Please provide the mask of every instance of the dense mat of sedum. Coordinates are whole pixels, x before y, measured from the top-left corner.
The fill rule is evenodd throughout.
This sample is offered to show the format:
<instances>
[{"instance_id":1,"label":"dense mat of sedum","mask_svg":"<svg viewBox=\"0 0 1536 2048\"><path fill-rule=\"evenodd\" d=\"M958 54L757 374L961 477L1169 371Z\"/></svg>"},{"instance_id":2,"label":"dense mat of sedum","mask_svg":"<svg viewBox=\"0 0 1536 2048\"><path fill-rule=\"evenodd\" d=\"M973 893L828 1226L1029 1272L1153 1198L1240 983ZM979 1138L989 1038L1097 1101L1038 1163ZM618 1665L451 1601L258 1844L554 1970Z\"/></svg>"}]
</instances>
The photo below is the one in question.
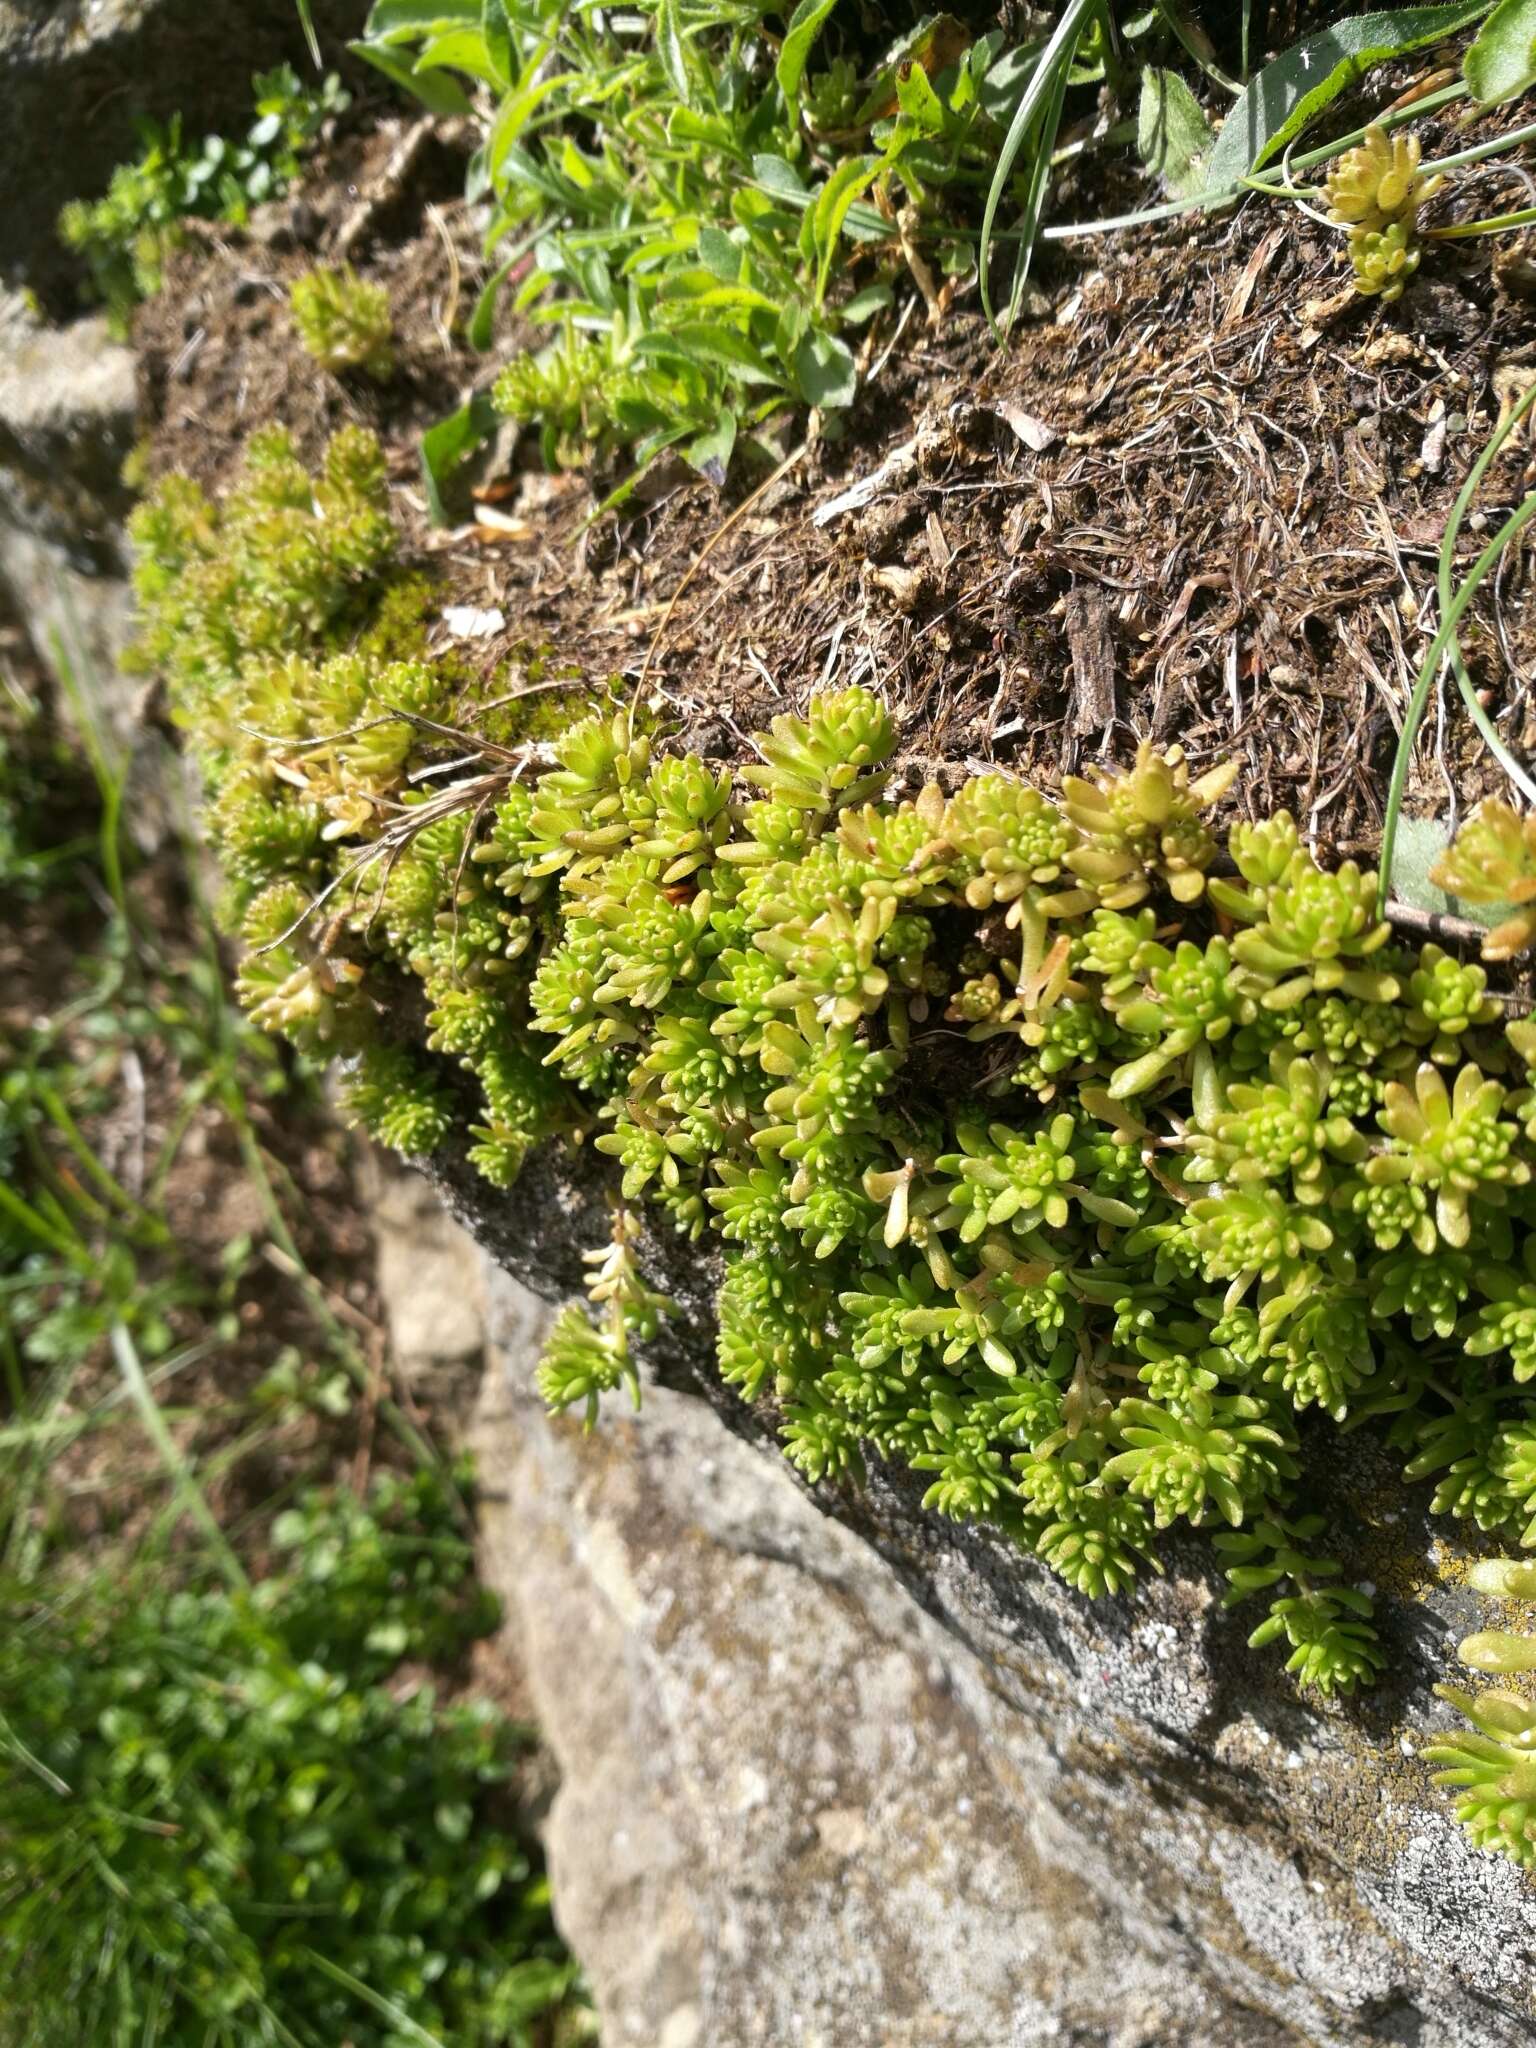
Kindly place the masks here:
<instances>
[{"instance_id":1,"label":"dense mat of sedum","mask_svg":"<svg viewBox=\"0 0 1536 2048\"><path fill-rule=\"evenodd\" d=\"M1330 1691L1370 1678L1380 1661L1366 1596L1343 1585L1306 1500L1296 1432L1305 1411L1383 1430L1442 1511L1536 1541L1536 1416L1523 1384L1536 1370L1536 1029L1505 1022L1478 966L1400 943L1378 915L1374 874L1319 869L1287 815L1217 831L1210 816L1233 771L1192 778L1176 750L1048 795L999 773L897 799L882 779L898 735L876 697L852 688L777 719L739 772L668 752L666 734L611 703L544 746L518 739L504 707L465 735L459 675L418 658L422 593L397 571L378 447L345 433L312 481L279 433L252 442L248 480L219 510L173 479L137 517L145 660L164 674L211 791L209 819L247 950L241 988L263 1024L353 1061L352 1104L373 1130L409 1153L431 1150L465 1117L463 1067L479 1089L468 1140L486 1178L505 1186L541 1137L580 1134L615 1156L623 1184L612 1243L591 1255L595 1315L567 1310L541 1372L551 1402L588 1404L633 1378L628 1341L666 1311L635 1265L636 1203L654 1204L662 1227L723 1240L719 1370L747 1398L777 1402L785 1451L812 1480L859 1474L867 1448L927 1475L934 1510L998 1523L1089 1595L1117 1590L1157 1559L1158 1532L1179 1521L1215 1528L1235 1599L1265 1598L1255 1642L1283 1638L1300 1680Z\"/></svg>"}]
</instances>

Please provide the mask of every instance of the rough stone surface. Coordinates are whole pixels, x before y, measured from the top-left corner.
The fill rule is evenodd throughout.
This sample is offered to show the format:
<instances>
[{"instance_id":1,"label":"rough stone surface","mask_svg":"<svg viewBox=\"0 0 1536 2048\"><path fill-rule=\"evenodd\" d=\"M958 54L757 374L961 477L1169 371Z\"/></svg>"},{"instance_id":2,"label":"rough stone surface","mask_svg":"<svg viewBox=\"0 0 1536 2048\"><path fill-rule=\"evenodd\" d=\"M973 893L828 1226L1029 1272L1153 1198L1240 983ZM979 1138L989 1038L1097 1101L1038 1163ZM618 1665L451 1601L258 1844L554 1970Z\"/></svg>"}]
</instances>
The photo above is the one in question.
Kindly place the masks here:
<instances>
[{"instance_id":1,"label":"rough stone surface","mask_svg":"<svg viewBox=\"0 0 1536 2048\"><path fill-rule=\"evenodd\" d=\"M127 633L128 603L119 523L128 501L120 480L121 465L132 443L136 403L131 352L112 341L101 319L87 318L61 330L39 321L14 294L0 290L0 602L24 625L39 656L51 669L66 670L80 700L125 747L134 741L132 701L140 686L121 682L117 665Z\"/></svg>"},{"instance_id":2,"label":"rough stone surface","mask_svg":"<svg viewBox=\"0 0 1536 2048\"><path fill-rule=\"evenodd\" d=\"M376 1244L376 1280L394 1370L410 1389L414 1400L430 1410L439 1424L455 1435L467 1424L479 1383L485 1350L485 1309L482 1261L471 1238L448 1215L435 1191L420 1175L400 1168L391 1155L370 1149L361 1186Z\"/></svg>"},{"instance_id":3,"label":"rough stone surface","mask_svg":"<svg viewBox=\"0 0 1536 2048\"><path fill-rule=\"evenodd\" d=\"M1363 1702L1316 1708L1299 1701L1274 1659L1247 1652L1241 1615L1224 1615L1210 1552L1197 1541L1171 1551L1168 1572L1120 1602L1086 1603L1011 1546L924 1513L908 1479L876 1469L863 1496L803 1489L772 1447L767 1425L721 1387L710 1369L710 1259L670 1238L651 1245L653 1276L680 1301L638 1420L613 1411L594 1435L544 1417L529 1389L537 1319L511 1271L554 1300L579 1285L579 1248L605 1235L601 1162L581 1155L538 1158L507 1197L449 1166L439 1178L494 1260L491 1328L502 1357L479 1428L490 1571L508 1601L530 1685L566 1780L549 1822L554 1879L569 1933L593 1972L609 2042L996 2048L1009 2044L1502 2048L1535 2041L1536 1896L1512 1865L1471 1850L1413 1747L1452 1718L1430 1693L1477 1609L1427 1564L1433 1539L1362 1437L1345 1440L1340 1499L1375 1503L1348 1531L1357 1568L1376 1577L1393 1670Z\"/></svg>"}]
</instances>

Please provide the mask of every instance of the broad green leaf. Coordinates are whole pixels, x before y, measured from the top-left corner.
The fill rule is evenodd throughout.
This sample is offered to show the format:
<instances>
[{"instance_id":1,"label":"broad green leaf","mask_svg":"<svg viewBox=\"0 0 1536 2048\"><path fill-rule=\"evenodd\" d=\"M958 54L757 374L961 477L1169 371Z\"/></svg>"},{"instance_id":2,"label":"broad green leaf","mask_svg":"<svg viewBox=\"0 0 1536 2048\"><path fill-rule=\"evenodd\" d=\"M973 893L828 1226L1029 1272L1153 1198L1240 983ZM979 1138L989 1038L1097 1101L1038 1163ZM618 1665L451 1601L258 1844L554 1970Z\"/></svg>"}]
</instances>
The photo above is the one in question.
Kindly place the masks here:
<instances>
[{"instance_id":1,"label":"broad green leaf","mask_svg":"<svg viewBox=\"0 0 1536 2048\"><path fill-rule=\"evenodd\" d=\"M365 25L363 41L372 42L409 42L418 37L440 33L465 24L479 25L482 18L482 0L376 0Z\"/></svg>"},{"instance_id":2,"label":"broad green leaf","mask_svg":"<svg viewBox=\"0 0 1536 2048\"><path fill-rule=\"evenodd\" d=\"M800 394L806 402L823 409L844 408L852 403L857 387L857 373L853 356L844 343L821 330L813 330L804 336L795 353L795 371Z\"/></svg>"},{"instance_id":3,"label":"broad green leaf","mask_svg":"<svg viewBox=\"0 0 1536 2048\"><path fill-rule=\"evenodd\" d=\"M667 135L670 142L695 142L740 160L744 160L739 137L731 122L719 116L704 113L680 104L670 115L667 125Z\"/></svg>"},{"instance_id":4,"label":"broad green leaf","mask_svg":"<svg viewBox=\"0 0 1536 2048\"><path fill-rule=\"evenodd\" d=\"M996 121L1005 122L1010 120L1038 60L1043 45L1036 43L1010 48L989 64L985 73L978 81L978 97L983 112Z\"/></svg>"},{"instance_id":5,"label":"broad green leaf","mask_svg":"<svg viewBox=\"0 0 1536 2048\"><path fill-rule=\"evenodd\" d=\"M708 307L734 307L746 315L761 314L776 320L782 302L755 286L743 284L731 286L721 284L701 296L698 304Z\"/></svg>"},{"instance_id":6,"label":"broad green leaf","mask_svg":"<svg viewBox=\"0 0 1536 2048\"><path fill-rule=\"evenodd\" d=\"M706 477L718 487L723 484L736 440L738 425L736 415L729 408L722 408L713 424L680 451L690 466Z\"/></svg>"},{"instance_id":7,"label":"broad green leaf","mask_svg":"<svg viewBox=\"0 0 1536 2048\"><path fill-rule=\"evenodd\" d=\"M790 20L776 65L776 78L786 101L792 109L797 101L799 89L809 54L823 26L836 4L836 0L801 0Z\"/></svg>"},{"instance_id":8,"label":"broad green leaf","mask_svg":"<svg viewBox=\"0 0 1536 2048\"><path fill-rule=\"evenodd\" d=\"M1536 0L1501 0L1465 54L1464 75L1472 96L1484 105L1494 105L1512 99L1536 82Z\"/></svg>"},{"instance_id":9,"label":"broad green leaf","mask_svg":"<svg viewBox=\"0 0 1536 2048\"><path fill-rule=\"evenodd\" d=\"M502 190L502 173L509 153L518 141L541 101L567 82L567 74L557 71L541 77L537 75L551 46L545 42L534 52L525 70L526 83L503 99L486 142L486 166L493 188Z\"/></svg>"},{"instance_id":10,"label":"broad green leaf","mask_svg":"<svg viewBox=\"0 0 1536 2048\"><path fill-rule=\"evenodd\" d=\"M452 78L436 72L416 73L410 61L383 44L354 40L347 47L408 93L414 96L431 112L447 116L468 114L471 110L467 96Z\"/></svg>"},{"instance_id":11,"label":"broad green leaf","mask_svg":"<svg viewBox=\"0 0 1536 2048\"><path fill-rule=\"evenodd\" d=\"M881 160L871 157L853 157L842 162L822 187L809 219L813 247L817 257L817 275L815 302L819 307L824 298L839 234L849 209L870 185L881 169Z\"/></svg>"},{"instance_id":12,"label":"broad green leaf","mask_svg":"<svg viewBox=\"0 0 1536 2048\"><path fill-rule=\"evenodd\" d=\"M936 136L942 133L944 125L944 110L926 72L920 64L913 64L897 75L896 87L899 111L924 136Z\"/></svg>"},{"instance_id":13,"label":"broad green leaf","mask_svg":"<svg viewBox=\"0 0 1536 2048\"><path fill-rule=\"evenodd\" d=\"M1138 118L1138 151L1144 163L1175 197L1186 197L1204 188L1205 162L1214 138L1199 103L1184 80L1174 72L1149 66L1143 73Z\"/></svg>"},{"instance_id":14,"label":"broad green leaf","mask_svg":"<svg viewBox=\"0 0 1536 2048\"><path fill-rule=\"evenodd\" d=\"M1450 0L1450 4L1381 11L1348 19L1304 39L1256 74L1226 117L1208 164L1204 191L1227 192L1285 148L1320 111L1375 64L1442 40L1489 10L1489 0Z\"/></svg>"},{"instance_id":15,"label":"broad green leaf","mask_svg":"<svg viewBox=\"0 0 1536 2048\"><path fill-rule=\"evenodd\" d=\"M482 0L482 30L492 64L503 87L509 86L515 74L514 45L512 26L503 0Z\"/></svg>"},{"instance_id":16,"label":"broad green leaf","mask_svg":"<svg viewBox=\"0 0 1536 2048\"><path fill-rule=\"evenodd\" d=\"M702 262L718 279L731 284L739 282L741 275L743 250L727 233L715 226L706 224L699 229L698 253Z\"/></svg>"},{"instance_id":17,"label":"broad green leaf","mask_svg":"<svg viewBox=\"0 0 1536 2048\"><path fill-rule=\"evenodd\" d=\"M481 27L456 27L432 37L419 52L415 60L417 73L444 68L461 71L496 89L503 89L508 81L497 72Z\"/></svg>"},{"instance_id":18,"label":"broad green leaf","mask_svg":"<svg viewBox=\"0 0 1536 2048\"><path fill-rule=\"evenodd\" d=\"M448 524L443 494L452 472L464 458L493 432L499 419L488 393L476 393L466 404L428 429L420 441L424 484L434 525Z\"/></svg>"},{"instance_id":19,"label":"broad green leaf","mask_svg":"<svg viewBox=\"0 0 1536 2048\"><path fill-rule=\"evenodd\" d=\"M746 380L781 385L783 379L744 336L728 328L697 323L684 323L674 327L641 335L635 344L635 353L648 359L712 362L726 365Z\"/></svg>"},{"instance_id":20,"label":"broad green leaf","mask_svg":"<svg viewBox=\"0 0 1536 2048\"><path fill-rule=\"evenodd\" d=\"M677 0L657 0L656 15L656 48L663 68L677 98L686 106L692 104L693 98L678 15Z\"/></svg>"},{"instance_id":21,"label":"broad green leaf","mask_svg":"<svg viewBox=\"0 0 1536 2048\"><path fill-rule=\"evenodd\" d=\"M794 167L781 157L760 153L752 158L752 172L759 185L779 199L798 207L806 204L810 197L809 190Z\"/></svg>"},{"instance_id":22,"label":"broad green leaf","mask_svg":"<svg viewBox=\"0 0 1536 2048\"><path fill-rule=\"evenodd\" d=\"M947 14L936 15L899 42L854 116L854 125L861 128L898 112L900 81L914 69L921 69L927 78L937 77L960 63L972 48L972 32L954 16Z\"/></svg>"},{"instance_id":23,"label":"broad green leaf","mask_svg":"<svg viewBox=\"0 0 1536 2048\"><path fill-rule=\"evenodd\" d=\"M796 351L810 323L809 309L801 297L793 296L787 299L779 314L775 330L774 344L781 361L787 366L792 366Z\"/></svg>"},{"instance_id":24,"label":"broad green leaf","mask_svg":"<svg viewBox=\"0 0 1536 2048\"><path fill-rule=\"evenodd\" d=\"M877 283L866 287L837 308L839 320L846 325L861 325L876 313L890 307L895 296L889 284Z\"/></svg>"}]
</instances>

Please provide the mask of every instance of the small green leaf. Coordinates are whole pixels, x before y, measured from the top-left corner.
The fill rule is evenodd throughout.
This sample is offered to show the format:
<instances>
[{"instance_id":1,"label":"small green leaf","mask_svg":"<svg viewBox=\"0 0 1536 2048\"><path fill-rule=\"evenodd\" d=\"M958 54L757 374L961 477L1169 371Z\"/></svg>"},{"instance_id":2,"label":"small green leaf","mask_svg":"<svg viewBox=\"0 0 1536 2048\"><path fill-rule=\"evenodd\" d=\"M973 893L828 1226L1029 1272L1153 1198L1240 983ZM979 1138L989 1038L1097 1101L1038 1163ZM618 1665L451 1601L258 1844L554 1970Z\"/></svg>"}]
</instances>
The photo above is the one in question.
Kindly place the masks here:
<instances>
[{"instance_id":1,"label":"small green leaf","mask_svg":"<svg viewBox=\"0 0 1536 2048\"><path fill-rule=\"evenodd\" d=\"M704 225L699 232L698 251L701 261L715 277L730 285L740 282L743 250L725 231L711 225Z\"/></svg>"},{"instance_id":2,"label":"small green leaf","mask_svg":"<svg viewBox=\"0 0 1536 2048\"><path fill-rule=\"evenodd\" d=\"M415 97L431 112L447 116L468 114L471 110L467 96L452 78L433 71L417 74L410 61L381 43L365 41L352 41L347 47L409 94Z\"/></svg>"},{"instance_id":3,"label":"small green leaf","mask_svg":"<svg viewBox=\"0 0 1536 2048\"><path fill-rule=\"evenodd\" d=\"M1487 107L1516 98L1536 81L1536 0L1500 0L1465 54L1463 75L1474 98Z\"/></svg>"},{"instance_id":4,"label":"small green leaf","mask_svg":"<svg viewBox=\"0 0 1536 2048\"><path fill-rule=\"evenodd\" d=\"M478 25L482 18L481 0L375 0L364 29L364 38L370 42L407 42L469 23Z\"/></svg>"},{"instance_id":5,"label":"small green leaf","mask_svg":"<svg viewBox=\"0 0 1536 2048\"><path fill-rule=\"evenodd\" d=\"M850 207L873 182L881 167L880 159L872 157L853 157L842 162L828 179L818 196L810 218L812 243L818 258L815 300L818 307L823 301L839 234Z\"/></svg>"},{"instance_id":6,"label":"small green leaf","mask_svg":"<svg viewBox=\"0 0 1536 2048\"><path fill-rule=\"evenodd\" d=\"M753 176L764 189L778 198L798 207L806 204L810 197L809 190L794 167L784 158L769 154L758 154L752 158Z\"/></svg>"},{"instance_id":7,"label":"small green leaf","mask_svg":"<svg viewBox=\"0 0 1536 2048\"><path fill-rule=\"evenodd\" d=\"M451 473L465 457L493 433L498 417L487 393L476 393L465 405L427 430L420 441L423 478L433 524L448 524L443 495Z\"/></svg>"},{"instance_id":8,"label":"small green leaf","mask_svg":"<svg viewBox=\"0 0 1536 2048\"><path fill-rule=\"evenodd\" d=\"M737 436L738 422L735 413L728 408L721 408L713 425L682 447L681 452L685 461L718 488L723 485Z\"/></svg>"},{"instance_id":9,"label":"small green leaf","mask_svg":"<svg viewBox=\"0 0 1536 2048\"><path fill-rule=\"evenodd\" d=\"M807 403L823 409L837 409L851 405L857 388L857 372L853 357L844 343L821 330L812 330L803 337L795 353L795 372L801 395Z\"/></svg>"},{"instance_id":10,"label":"small green leaf","mask_svg":"<svg viewBox=\"0 0 1536 2048\"><path fill-rule=\"evenodd\" d=\"M1205 161L1214 139L1203 111L1190 88L1176 72L1149 66L1143 73L1138 118L1138 150L1143 162L1174 197L1186 197L1202 189L1205 181Z\"/></svg>"},{"instance_id":11,"label":"small green leaf","mask_svg":"<svg viewBox=\"0 0 1536 2048\"><path fill-rule=\"evenodd\" d=\"M482 29L488 53L502 87L509 87L515 75L514 47L511 23L506 11L505 0L482 0Z\"/></svg>"},{"instance_id":12,"label":"small green leaf","mask_svg":"<svg viewBox=\"0 0 1536 2048\"><path fill-rule=\"evenodd\" d=\"M656 48L663 68L677 98L687 107L694 103L678 15L677 0L657 0L656 17Z\"/></svg>"},{"instance_id":13,"label":"small green leaf","mask_svg":"<svg viewBox=\"0 0 1536 2048\"><path fill-rule=\"evenodd\" d=\"M481 27L455 27L433 36L417 54L416 73L439 69L456 69L496 89L504 89L506 81L498 75Z\"/></svg>"},{"instance_id":14,"label":"small green leaf","mask_svg":"<svg viewBox=\"0 0 1536 2048\"><path fill-rule=\"evenodd\" d=\"M859 325L892 305L894 296L891 286L884 283L875 283L864 288L838 307L838 317L843 325Z\"/></svg>"},{"instance_id":15,"label":"small green leaf","mask_svg":"<svg viewBox=\"0 0 1536 2048\"><path fill-rule=\"evenodd\" d=\"M776 65L776 78L786 101L792 108L797 100L800 85L810 52L837 0L801 0L790 20Z\"/></svg>"},{"instance_id":16,"label":"small green leaf","mask_svg":"<svg viewBox=\"0 0 1536 2048\"><path fill-rule=\"evenodd\" d=\"M782 378L745 336L726 327L700 323L682 323L676 327L641 335L635 345L635 354L656 361L673 356L679 360L718 363L731 368L746 381L781 384Z\"/></svg>"},{"instance_id":17,"label":"small green leaf","mask_svg":"<svg viewBox=\"0 0 1536 2048\"><path fill-rule=\"evenodd\" d=\"M501 264L482 287L466 330L466 338L471 349L482 353L490 347L493 339L495 307L502 288L515 265L528 251L521 249Z\"/></svg>"},{"instance_id":18,"label":"small green leaf","mask_svg":"<svg viewBox=\"0 0 1536 2048\"><path fill-rule=\"evenodd\" d=\"M566 83L566 74L558 70L539 76L552 44L545 42L533 52L525 69L526 82L502 101L485 143L487 175L499 193L505 186L503 174L509 153L518 142L540 103Z\"/></svg>"},{"instance_id":19,"label":"small green leaf","mask_svg":"<svg viewBox=\"0 0 1536 2048\"><path fill-rule=\"evenodd\" d=\"M938 136L944 128L944 109L922 65L914 63L897 74L896 91L900 111L920 133L926 136Z\"/></svg>"},{"instance_id":20,"label":"small green leaf","mask_svg":"<svg viewBox=\"0 0 1536 2048\"><path fill-rule=\"evenodd\" d=\"M435 1820L439 1833L450 1842L461 1843L468 1838L473 1819L473 1811L468 1803L462 1801L440 1802L435 1811Z\"/></svg>"}]
</instances>

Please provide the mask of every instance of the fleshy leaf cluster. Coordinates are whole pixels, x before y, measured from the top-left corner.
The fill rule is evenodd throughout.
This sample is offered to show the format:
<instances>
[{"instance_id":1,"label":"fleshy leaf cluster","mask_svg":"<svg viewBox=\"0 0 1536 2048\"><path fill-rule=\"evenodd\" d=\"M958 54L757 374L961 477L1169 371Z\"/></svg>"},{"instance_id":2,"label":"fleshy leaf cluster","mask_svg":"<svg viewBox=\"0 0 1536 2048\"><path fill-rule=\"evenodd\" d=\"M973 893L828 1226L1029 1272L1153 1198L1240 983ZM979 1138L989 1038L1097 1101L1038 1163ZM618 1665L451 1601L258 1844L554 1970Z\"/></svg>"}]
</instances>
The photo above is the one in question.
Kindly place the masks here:
<instances>
[{"instance_id":1,"label":"fleshy leaf cluster","mask_svg":"<svg viewBox=\"0 0 1536 2048\"><path fill-rule=\"evenodd\" d=\"M317 268L296 279L289 294L293 320L305 349L323 369L337 373L357 368L378 381L388 380L394 369L393 327L387 291L382 286L362 280L349 264L336 268Z\"/></svg>"},{"instance_id":2,"label":"fleshy leaf cluster","mask_svg":"<svg viewBox=\"0 0 1536 2048\"><path fill-rule=\"evenodd\" d=\"M1419 265L1421 247L1416 231L1419 210L1444 184L1443 176L1429 174L1420 169L1421 145L1418 136L1400 133L1389 136L1381 126L1371 125L1359 145L1341 154L1332 165L1324 187L1330 221L1346 229L1356 291L1389 302L1400 296Z\"/></svg>"},{"instance_id":3,"label":"fleshy leaf cluster","mask_svg":"<svg viewBox=\"0 0 1536 2048\"><path fill-rule=\"evenodd\" d=\"M1124 1588L1177 1524L1218 1531L1235 1596L1269 1596L1254 1641L1283 1641L1300 1680L1328 1692L1369 1680L1378 1662L1367 1596L1346 1586L1307 1503L1301 1419L1380 1430L1439 1511L1536 1543L1536 1089L1536 1033L1505 1021L1481 968L1393 934L1369 870L1320 863L1288 815L1220 826L1234 771L1142 744L1132 765L1049 791L990 770L946 789L895 782L899 735L888 706L866 688L827 692L779 715L739 761L682 753L637 710L602 701L547 745L500 747L472 771L473 737L454 726L454 678L399 630L400 590L376 449L344 435L312 481L279 437L263 436L247 479L220 508L173 479L138 517L144 638L211 787L210 826L248 949L241 981L262 1023L352 1062L351 1105L380 1135L411 1150L459 1140L494 1186L508 1185L531 1147L557 1132L591 1137L623 1189L613 1243L594 1256L593 1309L562 1316L540 1375L551 1402L594 1414L607 1391L636 1384L633 1352L665 1310L643 1273L639 1213L719 1249L719 1371L745 1398L770 1404L790 1457L811 1480L855 1483L873 1455L923 1474L933 1511L998 1526L1090 1595ZM409 774L440 762L461 774L436 796Z\"/></svg>"},{"instance_id":4,"label":"fleshy leaf cluster","mask_svg":"<svg viewBox=\"0 0 1536 2048\"><path fill-rule=\"evenodd\" d=\"M1494 1850L1527 1867L1536 1867L1536 1701L1514 1689L1486 1689L1475 1693L1442 1684L1435 1691L1459 1711L1470 1724L1470 1731L1452 1734L1422 1750L1426 1760L1439 1766L1434 1781L1458 1791L1456 1813L1476 1847ZM1517 1675L1536 1671L1536 1638L1495 1629L1468 1636L1459 1645L1460 1658L1470 1669L1484 1674ZM1536 1564L1512 1559L1489 1559L1472 1566L1467 1577L1476 1589L1503 1600L1536 1601Z\"/></svg>"}]
</instances>

